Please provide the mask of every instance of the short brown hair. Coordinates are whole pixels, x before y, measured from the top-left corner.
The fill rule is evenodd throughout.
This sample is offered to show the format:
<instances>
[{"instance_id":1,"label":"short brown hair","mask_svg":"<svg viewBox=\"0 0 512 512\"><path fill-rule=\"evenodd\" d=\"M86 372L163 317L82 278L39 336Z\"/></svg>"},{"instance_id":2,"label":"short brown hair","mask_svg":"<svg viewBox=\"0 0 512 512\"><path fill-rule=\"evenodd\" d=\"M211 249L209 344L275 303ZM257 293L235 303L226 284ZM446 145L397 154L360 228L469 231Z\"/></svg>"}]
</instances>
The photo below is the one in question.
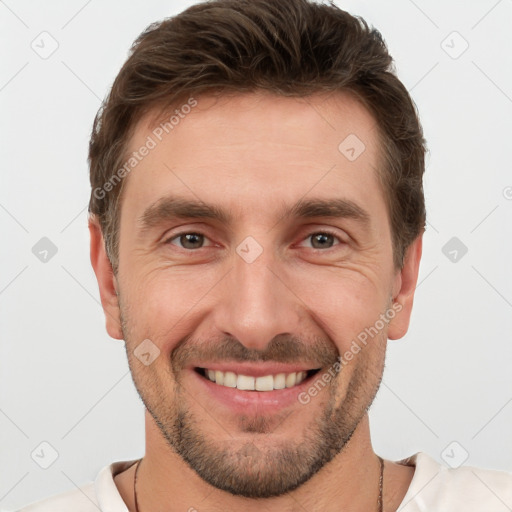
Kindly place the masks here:
<instances>
[{"instance_id":1,"label":"short brown hair","mask_svg":"<svg viewBox=\"0 0 512 512\"><path fill-rule=\"evenodd\" d=\"M214 0L192 6L178 15L150 25L135 41L129 55L94 120L89 149L91 191L89 214L97 216L105 241L106 250L115 274L119 263L119 215L124 179L118 187L111 181L125 161L128 143L136 125L143 115L156 108L162 113L185 98L206 93L241 93L265 90L277 95L302 97L321 92L348 91L355 94L377 121L382 148L382 169L379 176L384 188L392 233L395 267L401 268L406 249L424 229L426 218L422 180L426 146L415 106L406 88L396 76L392 59L379 31L369 27L362 18L353 16L332 4L320 4L305 0Z\"/></svg>"}]
</instances>

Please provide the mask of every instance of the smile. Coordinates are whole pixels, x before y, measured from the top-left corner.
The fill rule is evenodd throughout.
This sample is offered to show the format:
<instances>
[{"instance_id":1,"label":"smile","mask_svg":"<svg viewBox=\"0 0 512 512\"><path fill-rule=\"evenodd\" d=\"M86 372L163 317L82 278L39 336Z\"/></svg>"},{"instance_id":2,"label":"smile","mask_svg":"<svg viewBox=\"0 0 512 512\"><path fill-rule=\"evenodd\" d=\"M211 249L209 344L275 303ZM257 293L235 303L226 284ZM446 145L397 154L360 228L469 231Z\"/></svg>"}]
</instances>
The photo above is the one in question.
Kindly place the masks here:
<instances>
[{"instance_id":1,"label":"smile","mask_svg":"<svg viewBox=\"0 0 512 512\"><path fill-rule=\"evenodd\" d=\"M206 368L197 368L198 373L217 385L247 391L270 391L291 388L300 384L308 377L319 370L315 370L272 374L255 377L228 371L213 370Z\"/></svg>"}]
</instances>

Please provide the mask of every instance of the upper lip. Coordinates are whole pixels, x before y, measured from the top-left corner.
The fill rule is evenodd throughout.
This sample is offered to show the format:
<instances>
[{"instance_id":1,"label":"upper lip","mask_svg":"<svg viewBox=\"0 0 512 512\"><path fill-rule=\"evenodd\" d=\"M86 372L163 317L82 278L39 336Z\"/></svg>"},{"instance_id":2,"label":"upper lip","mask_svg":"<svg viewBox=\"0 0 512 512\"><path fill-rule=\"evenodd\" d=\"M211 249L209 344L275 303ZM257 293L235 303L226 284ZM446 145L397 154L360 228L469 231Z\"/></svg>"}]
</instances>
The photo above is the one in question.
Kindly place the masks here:
<instances>
[{"instance_id":1,"label":"upper lip","mask_svg":"<svg viewBox=\"0 0 512 512\"><path fill-rule=\"evenodd\" d=\"M283 373L287 374L295 372L317 370L318 366L301 363L294 364L282 363L274 363L234 362L205 362L194 365L193 368L202 368L216 371L216 370L224 372L231 371L238 375L242 374L248 376L258 377Z\"/></svg>"}]
</instances>

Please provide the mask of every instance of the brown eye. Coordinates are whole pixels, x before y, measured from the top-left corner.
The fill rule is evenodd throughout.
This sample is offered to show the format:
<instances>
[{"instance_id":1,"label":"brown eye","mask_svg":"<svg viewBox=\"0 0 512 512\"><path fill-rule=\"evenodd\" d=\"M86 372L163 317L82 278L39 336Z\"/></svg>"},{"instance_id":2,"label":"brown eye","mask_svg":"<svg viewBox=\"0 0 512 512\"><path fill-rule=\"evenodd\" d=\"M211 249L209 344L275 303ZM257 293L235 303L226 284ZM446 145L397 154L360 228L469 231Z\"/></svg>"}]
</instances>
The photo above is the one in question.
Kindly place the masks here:
<instances>
[{"instance_id":1,"label":"brown eye","mask_svg":"<svg viewBox=\"0 0 512 512\"><path fill-rule=\"evenodd\" d=\"M321 249L330 248L334 245L335 236L329 233L325 233L321 232L313 234L307 237L311 239L313 248L317 249Z\"/></svg>"},{"instance_id":2,"label":"brown eye","mask_svg":"<svg viewBox=\"0 0 512 512\"><path fill-rule=\"evenodd\" d=\"M195 249L199 249L203 247L205 239L204 235L200 233L189 232L179 234L167 240L166 243L177 245L182 248L191 250ZM174 240L178 240L179 244L172 243Z\"/></svg>"},{"instance_id":3,"label":"brown eye","mask_svg":"<svg viewBox=\"0 0 512 512\"><path fill-rule=\"evenodd\" d=\"M345 245L344 241L341 237L334 233L327 231L318 231L310 233L303 241L302 244L310 241L307 247L322 250L322 249L327 250L332 248L337 245Z\"/></svg>"}]
</instances>

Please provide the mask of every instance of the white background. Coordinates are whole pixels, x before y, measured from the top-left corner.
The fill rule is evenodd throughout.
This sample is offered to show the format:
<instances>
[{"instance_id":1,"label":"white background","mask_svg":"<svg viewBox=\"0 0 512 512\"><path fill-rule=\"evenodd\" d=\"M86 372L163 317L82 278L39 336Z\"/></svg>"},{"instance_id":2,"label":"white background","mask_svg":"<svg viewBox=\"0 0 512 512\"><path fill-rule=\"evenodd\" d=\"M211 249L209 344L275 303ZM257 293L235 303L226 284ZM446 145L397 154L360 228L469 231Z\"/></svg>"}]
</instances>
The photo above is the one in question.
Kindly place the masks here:
<instances>
[{"instance_id":1,"label":"white background","mask_svg":"<svg viewBox=\"0 0 512 512\"><path fill-rule=\"evenodd\" d=\"M132 41L150 23L181 11L193 2L156 0L133 2L83 0L42 2L7 0L0 2L1 66L0 72L1 138L0 222L2 241L0 268L0 508L13 509L31 501L72 488L94 478L100 468L113 461L133 459L144 455L143 407L131 381L122 342L107 337L96 281L89 260L87 206L90 192L86 154L93 117L124 60ZM392 1L338 1L338 6L363 17L381 31L396 62L398 73L419 108L429 148L425 186L429 221L411 328L405 339L390 342L383 383L370 413L374 449L380 456L396 460L423 450L441 462L447 446L456 441L447 452L471 465L512 471L512 242L512 178L510 153L512 146L512 0L452 1L400 0ZM45 440L58 452L58 459L45 471L30 456ZM60 45L51 56L43 60L30 46L46 30ZM59 251L43 264L31 250L42 237L48 237ZM441 250L455 236L469 249L453 263ZM464 47L464 39L470 45L465 52L453 59Z\"/></svg>"}]
</instances>

